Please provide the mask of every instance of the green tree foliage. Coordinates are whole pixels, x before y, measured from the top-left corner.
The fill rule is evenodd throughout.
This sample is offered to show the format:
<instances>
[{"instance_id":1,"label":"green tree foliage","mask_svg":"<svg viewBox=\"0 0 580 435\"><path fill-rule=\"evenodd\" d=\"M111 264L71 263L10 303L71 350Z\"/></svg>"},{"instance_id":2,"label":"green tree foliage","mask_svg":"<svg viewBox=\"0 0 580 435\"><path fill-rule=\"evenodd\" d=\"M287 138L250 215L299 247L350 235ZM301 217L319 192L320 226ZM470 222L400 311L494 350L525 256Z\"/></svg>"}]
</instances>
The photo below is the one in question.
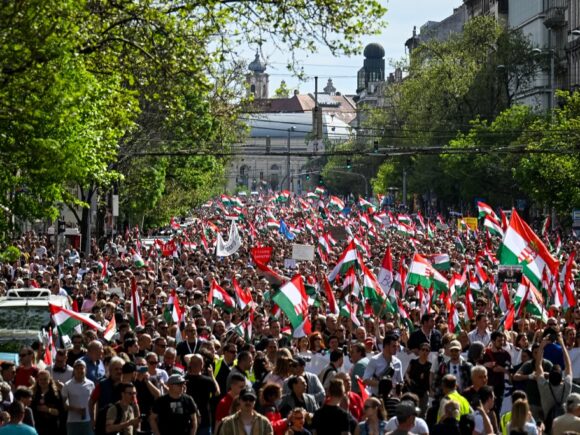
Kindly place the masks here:
<instances>
[{"instance_id":1,"label":"green tree foliage","mask_svg":"<svg viewBox=\"0 0 580 435\"><path fill-rule=\"evenodd\" d=\"M314 2L299 0L278 2L163 0L18 0L0 4L0 189L3 193L4 220L9 222L12 214L23 219L56 216L58 202L85 206L77 219L86 225L88 215L86 207L100 188L101 198L113 180L120 180L128 195L144 193L137 198L121 198L126 215L133 218L162 204L168 211L186 208L179 196L186 194L189 206L210 193L223 173L223 158L178 158L178 163L159 161L156 157L170 150L188 154L218 152L240 137L235 104L242 92L240 65L229 58L240 46L270 40L288 53L300 48L312 51L324 44L335 54L357 52L361 35L375 33L382 28L385 10L377 0L325 0ZM76 201L76 190L81 191L81 201Z\"/></svg>"},{"instance_id":2,"label":"green tree foliage","mask_svg":"<svg viewBox=\"0 0 580 435\"><path fill-rule=\"evenodd\" d=\"M520 32L504 29L491 17L477 17L467 22L462 33L453 35L444 41L432 40L425 42L413 51L406 69L408 77L400 83L393 84L386 88L386 99L392 103L372 114L366 126L372 128L387 146L404 147L444 147L460 133L465 133L471 129L473 119L480 123L492 120L512 103L514 94L527 86L539 68L538 61L533 55L530 43ZM461 171L451 171L450 161L442 159L434 149L433 154L426 155L395 157L394 161L385 163L389 167L379 173L374 185L384 187L385 183L379 179L385 174L392 174L393 164L400 175L403 169L407 170L409 192L437 198L447 204L458 204L462 201L471 201L479 183L490 191L503 191L501 172L496 174L490 169L484 180L491 183L486 185L475 177L470 177L474 186L457 185L457 174L468 172L467 168L460 166ZM472 163L477 166L486 164L468 159L464 163Z\"/></svg>"},{"instance_id":3,"label":"green tree foliage","mask_svg":"<svg viewBox=\"0 0 580 435\"><path fill-rule=\"evenodd\" d=\"M281 81L281 82L278 88L274 91L275 98L288 98L290 95L290 90L285 81Z\"/></svg>"},{"instance_id":4,"label":"green tree foliage","mask_svg":"<svg viewBox=\"0 0 580 435\"><path fill-rule=\"evenodd\" d=\"M563 106L554 110L551 119L538 119L521 135L521 143L526 144L527 150L532 152L523 156L516 172L516 178L522 187L532 198L540 203L555 207L562 214L568 214L573 208L580 208L580 153L578 145L580 137L580 94L576 92L572 94L560 91L559 95L563 100ZM538 153L541 151L552 151L549 153Z\"/></svg>"}]
</instances>

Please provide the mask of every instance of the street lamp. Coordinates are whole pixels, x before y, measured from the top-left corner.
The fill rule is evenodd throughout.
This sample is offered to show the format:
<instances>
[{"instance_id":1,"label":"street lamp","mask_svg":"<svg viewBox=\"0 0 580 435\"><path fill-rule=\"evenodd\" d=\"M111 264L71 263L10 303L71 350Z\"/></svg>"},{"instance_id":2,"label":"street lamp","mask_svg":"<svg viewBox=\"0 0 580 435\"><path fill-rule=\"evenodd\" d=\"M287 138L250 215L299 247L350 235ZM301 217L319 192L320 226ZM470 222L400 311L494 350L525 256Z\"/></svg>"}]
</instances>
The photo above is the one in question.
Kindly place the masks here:
<instances>
[{"instance_id":1,"label":"street lamp","mask_svg":"<svg viewBox=\"0 0 580 435\"><path fill-rule=\"evenodd\" d=\"M296 127L292 126L286 131L288 131L287 142L287 172L286 170L287 176L287 180L286 182L287 186L287 190L290 190L290 183L291 185L290 176L290 154L291 150L290 143L291 132L292 132L296 131Z\"/></svg>"}]
</instances>

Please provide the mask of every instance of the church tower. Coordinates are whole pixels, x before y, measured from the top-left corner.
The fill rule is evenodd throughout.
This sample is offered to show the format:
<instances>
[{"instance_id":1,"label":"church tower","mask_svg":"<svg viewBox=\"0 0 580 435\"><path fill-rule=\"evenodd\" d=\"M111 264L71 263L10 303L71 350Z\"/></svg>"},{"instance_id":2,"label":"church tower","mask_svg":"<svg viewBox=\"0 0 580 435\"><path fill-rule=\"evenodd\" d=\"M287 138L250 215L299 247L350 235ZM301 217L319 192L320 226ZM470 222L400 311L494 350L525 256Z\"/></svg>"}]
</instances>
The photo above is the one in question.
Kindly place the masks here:
<instances>
[{"instance_id":1,"label":"church tower","mask_svg":"<svg viewBox=\"0 0 580 435\"><path fill-rule=\"evenodd\" d=\"M267 99L269 94L268 90L269 78L268 74L265 73L266 69L266 65L260 58L258 51L256 51L255 59L248 65L249 72L246 76L246 81L248 85L248 96L253 95L255 100L262 99Z\"/></svg>"}]
</instances>

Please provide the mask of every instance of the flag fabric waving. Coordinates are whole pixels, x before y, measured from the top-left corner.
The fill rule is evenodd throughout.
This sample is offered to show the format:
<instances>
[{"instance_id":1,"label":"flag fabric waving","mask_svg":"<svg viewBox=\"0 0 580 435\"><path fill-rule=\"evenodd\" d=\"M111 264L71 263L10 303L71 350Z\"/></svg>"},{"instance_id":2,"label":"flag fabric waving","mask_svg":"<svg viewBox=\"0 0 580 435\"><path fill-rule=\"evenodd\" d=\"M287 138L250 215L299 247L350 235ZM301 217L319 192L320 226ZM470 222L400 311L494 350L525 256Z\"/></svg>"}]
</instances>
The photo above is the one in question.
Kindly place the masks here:
<instances>
[{"instance_id":1,"label":"flag fabric waving","mask_svg":"<svg viewBox=\"0 0 580 435\"><path fill-rule=\"evenodd\" d=\"M105 330L101 325L88 317L51 303L49 303L50 312L60 335L70 335L82 324L84 324L90 328L100 331Z\"/></svg>"},{"instance_id":2,"label":"flag fabric waving","mask_svg":"<svg viewBox=\"0 0 580 435\"><path fill-rule=\"evenodd\" d=\"M271 298L280 308L288 318L292 326L294 332L294 336L303 336L309 334L311 330L308 313L308 297L305 291L303 280L301 275L297 274L291 280L281 287L279 291Z\"/></svg>"}]
</instances>

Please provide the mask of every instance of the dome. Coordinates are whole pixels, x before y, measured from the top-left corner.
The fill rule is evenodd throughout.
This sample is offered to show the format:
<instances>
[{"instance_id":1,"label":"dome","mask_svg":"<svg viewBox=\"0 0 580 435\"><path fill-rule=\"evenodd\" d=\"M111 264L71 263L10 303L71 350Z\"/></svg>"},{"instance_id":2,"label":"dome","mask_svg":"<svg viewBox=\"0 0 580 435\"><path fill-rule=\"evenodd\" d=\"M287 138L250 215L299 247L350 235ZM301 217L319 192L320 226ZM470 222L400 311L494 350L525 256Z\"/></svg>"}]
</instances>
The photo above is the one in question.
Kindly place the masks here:
<instances>
[{"instance_id":1,"label":"dome","mask_svg":"<svg viewBox=\"0 0 580 435\"><path fill-rule=\"evenodd\" d=\"M253 72L255 72L262 73L266 71L266 65L261 60L258 52L256 51L255 59L248 65L248 69Z\"/></svg>"},{"instance_id":2,"label":"dome","mask_svg":"<svg viewBox=\"0 0 580 435\"><path fill-rule=\"evenodd\" d=\"M385 55L385 51L384 49L380 44L376 43L371 43L366 46L363 53L366 58L378 59L382 59Z\"/></svg>"}]
</instances>

